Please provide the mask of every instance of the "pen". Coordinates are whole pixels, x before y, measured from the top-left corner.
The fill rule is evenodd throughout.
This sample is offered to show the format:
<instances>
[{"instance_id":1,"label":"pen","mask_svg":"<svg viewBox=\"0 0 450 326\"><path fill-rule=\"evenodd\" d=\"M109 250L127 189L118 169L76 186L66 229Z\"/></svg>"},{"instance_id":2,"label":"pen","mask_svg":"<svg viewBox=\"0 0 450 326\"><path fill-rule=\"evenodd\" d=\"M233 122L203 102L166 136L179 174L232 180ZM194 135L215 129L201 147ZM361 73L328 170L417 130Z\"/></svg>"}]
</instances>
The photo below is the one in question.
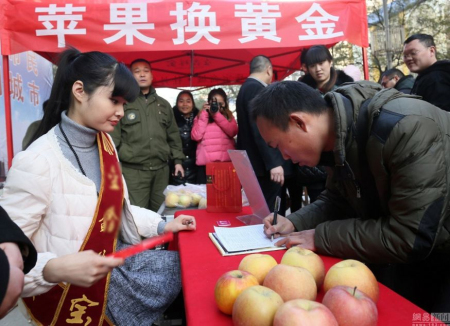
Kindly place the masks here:
<instances>
[{"instance_id":1,"label":"pen","mask_svg":"<svg viewBox=\"0 0 450 326\"><path fill-rule=\"evenodd\" d=\"M275 202L272 225L276 225L277 223L277 215L280 208L281 197L277 196ZM271 238L272 243L274 237L272 233Z\"/></svg>"}]
</instances>

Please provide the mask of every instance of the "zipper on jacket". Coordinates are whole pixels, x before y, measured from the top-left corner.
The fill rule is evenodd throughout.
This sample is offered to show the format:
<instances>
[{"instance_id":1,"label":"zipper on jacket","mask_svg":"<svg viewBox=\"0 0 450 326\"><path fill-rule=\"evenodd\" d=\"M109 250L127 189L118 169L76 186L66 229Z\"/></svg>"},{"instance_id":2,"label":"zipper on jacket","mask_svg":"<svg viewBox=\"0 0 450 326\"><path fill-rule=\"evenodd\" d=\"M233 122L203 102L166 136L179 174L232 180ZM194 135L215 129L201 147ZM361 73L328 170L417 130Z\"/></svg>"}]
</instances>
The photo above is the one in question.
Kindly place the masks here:
<instances>
[{"instance_id":1,"label":"zipper on jacket","mask_svg":"<svg viewBox=\"0 0 450 326\"><path fill-rule=\"evenodd\" d=\"M357 198L361 198L361 189L352 170L349 165L347 161L345 161L344 164L347 168L347 170L349 173L349 177L351 177L352 181L353 182L356 189L356 196Z\"/></svg>"}]
</instances>

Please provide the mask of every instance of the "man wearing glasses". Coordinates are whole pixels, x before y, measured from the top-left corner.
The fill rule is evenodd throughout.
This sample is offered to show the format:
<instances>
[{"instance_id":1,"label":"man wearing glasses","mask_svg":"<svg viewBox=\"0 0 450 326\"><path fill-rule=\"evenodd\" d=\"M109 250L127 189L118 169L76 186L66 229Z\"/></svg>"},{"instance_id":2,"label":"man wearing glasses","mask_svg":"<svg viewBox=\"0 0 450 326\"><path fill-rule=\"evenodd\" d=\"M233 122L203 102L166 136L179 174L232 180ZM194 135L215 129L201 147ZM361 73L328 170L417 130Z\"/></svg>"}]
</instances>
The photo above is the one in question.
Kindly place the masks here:
<instances>
[{"instance_id":1,"label":"man wearing glasses","mask_svg":"<svg viewBox=\"0 0 450 326\"><path fill-rule=\"evenodd\" d=\"M384 72L382 76L381 83L382 88L394 88L401 92L409 95L414 84L414 79L412 75L405 76L402 71L395 68L393 68Z\"/></svg>"},{"instance_id":2,"label":"man wearing glasses","mask_svg":"<svg viewBox=\"0 0 450 326\"><path fill-rule=\"evenodd\" d=\"M410 94L422 95L422 99L446 111L450 111L450 60L443 60L437 61L436 56L436 46L433 37L427 34L415 34L404 40L403 57L405 63L411 72L418 73L416 80Z\"/></svg>"}]
</instances>

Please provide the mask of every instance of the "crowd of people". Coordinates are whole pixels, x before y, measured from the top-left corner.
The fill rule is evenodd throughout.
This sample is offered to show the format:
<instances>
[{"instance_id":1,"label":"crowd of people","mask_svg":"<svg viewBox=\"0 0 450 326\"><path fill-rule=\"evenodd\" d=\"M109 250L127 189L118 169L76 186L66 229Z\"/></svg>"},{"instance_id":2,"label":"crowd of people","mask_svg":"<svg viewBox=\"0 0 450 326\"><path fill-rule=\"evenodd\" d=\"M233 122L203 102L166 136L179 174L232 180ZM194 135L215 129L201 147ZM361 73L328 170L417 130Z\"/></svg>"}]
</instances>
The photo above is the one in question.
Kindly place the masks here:
<instances>
[{"instance_id":1,"label":"crowd of people","mask_svg":"<svg viewBox=\"0 0 450 326\"><path fill-rule=\"evenodd\" d=\"M450 246L450 140L450 99L450 61L436 59L436 46L431 35L415 34L404 41L403 61L416 78L392 68L383 73L379 83L359 80L359 68L351 66L343 71L334 68L332 55L327 47L318 45L302 51L300 58L304 75L297 81L272 82L274 73L270 58L260 54L249 62L250 71L236 98L236 120L230 109L228 96L222 88L212 88L205 103L199 110L190 91L180 91L173 107L155 91L150 61L142 58L133 61L128 68L108 54L67 49L61 55L50 97L46 103L43 117L27 135L24 150L15 157L0 198L0 227L12 231L0 232L0 319L22 295L19 306L26 318L39 325L76 318L76 314L65 313L60 310L75 300L84 300L97 307L89 317L96 325L105 321L118 325L149 325L159 317L181 292L179 257L175 251L147 250L126 260L107 256L115 251L137 243L142 239L169 232L195 231L195 216L181 215L169 222L156 212L164 201L163 192L169 184L206 183L206 164L213 162L229 162L228 149L246 150L268 205L273 208L277 195L282 197L282 205L277 225L272 225L272 215L263 220L266 236L288 235L276 245L298 245L326 255L361 260L370 266L379 280L429 312L450 312L450 278L448 274ZM303 187L308 191L312 204L302 207ZM290 196L291 215L284 217L288 203L286 193Z\"/></svg>"}]
</instances>

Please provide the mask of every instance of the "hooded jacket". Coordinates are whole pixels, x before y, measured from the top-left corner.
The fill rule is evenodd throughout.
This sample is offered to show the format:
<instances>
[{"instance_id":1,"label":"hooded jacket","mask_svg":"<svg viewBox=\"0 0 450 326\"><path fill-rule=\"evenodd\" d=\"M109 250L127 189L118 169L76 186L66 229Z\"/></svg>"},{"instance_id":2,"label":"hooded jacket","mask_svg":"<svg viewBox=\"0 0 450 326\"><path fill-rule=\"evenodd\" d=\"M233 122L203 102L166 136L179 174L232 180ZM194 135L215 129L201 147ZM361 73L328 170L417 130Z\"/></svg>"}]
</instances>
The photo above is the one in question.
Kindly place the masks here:
<instances>
[{"instance_id":1,"label":"hooded jacket","mask_svg":"<svg viewBox=\"0 0 450 326\"><path fill-rule=\"evenodd\" d=\"M417 77L410 93L421 96L423 100L428 102L446 111L450 111L450 60L442 60L435 63L420 73Z\"/></svg>"},{"instance_id":2,"label":"hooded jacket","mask_svg":"<svg viewBox=\"0 0 450 326\"><path fill-rule=\"evenodd\" d=\"M363 81L339 87L335 92L329 92L325 97L334 114L336 140L333 152L322 154L321 164L327 166L327 188L315 202L288 216L297 231L315 229L315 245L318 253L347 259L352 258L371 263L403 263L424 260L431 252L448 254L450 250L450 210L449 206L450 194L450 138L450 115L430 104L399 92L393 88L380 91L380 85L370 82Z\"/></svg>"}]
</instances>

